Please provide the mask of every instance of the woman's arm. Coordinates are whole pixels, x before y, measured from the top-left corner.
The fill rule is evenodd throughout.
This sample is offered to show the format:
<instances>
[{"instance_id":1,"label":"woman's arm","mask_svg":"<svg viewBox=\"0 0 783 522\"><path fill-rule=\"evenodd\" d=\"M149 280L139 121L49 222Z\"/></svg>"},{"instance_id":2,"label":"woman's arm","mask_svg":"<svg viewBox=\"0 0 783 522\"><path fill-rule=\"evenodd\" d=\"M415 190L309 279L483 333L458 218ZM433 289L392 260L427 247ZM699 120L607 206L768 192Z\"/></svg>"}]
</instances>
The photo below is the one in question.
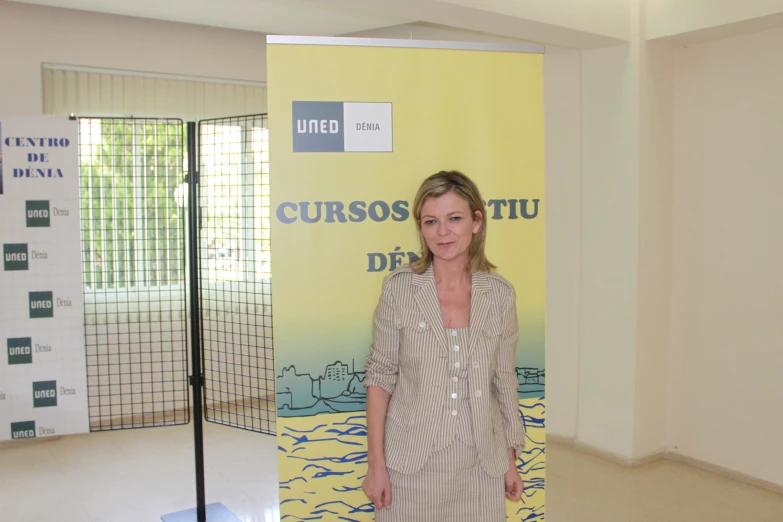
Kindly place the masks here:
<instances>
[{"instance_id":1,"label":"woman's arm","mask_svg":"<svg viewBox=\"0 0 783 522\"><path fill-rule=\"evenodd\" d=\"M498 367L496 371L495 384L500 410L503 416L506 439L510 460L512 455L511 450L518 457L524 449L526 436L523 422L520 416L517 390L518 386L518 379L516 369L516 351L518 336L518 325L515 290L510 286L504 286L505 294L502 299L502 320L503 328L498 363Z\"/></svg>"},{"instance_id":2,"label":"woman's arm","mask_svg":"<svg viewBox=\"0 0 783 522\"><path fill-rule=\"evenodd\" d=\"M367 391L367 405L366 409L367 415L368 455L368 464L370 468L379 467L386 467L384 451L384 442L385 420L389 402L391 395L383 388L376 386L370 386Z\"/></svg>"},{"instance_id":3,"label":"woman's arm","mask_svg":"<svg viewBox=\"0 0 783 522\"><path fill-rule=\"evenodd\" d=\"M374 505L377 510L387 509L391 506L392 494L389 475L385 460L384 445L385 419L389 401L391 394L380 386L369 386L368 390L367 401L368 469L362 485L362 489L368 498Z\"/></svg>"},{"instance_id":4,"label":"woman's arm","mask_svg":"<svg viewBox=\"0 0 783 522\"><path fill-rule=\"evenodd\" d=\"M505 293L502 300L502 322L503 326L499 359L495 382L500 408L504 421L504 428L509 461L509 468L504 477L505 481L506 499L513 501L519 501L524 490L524 484L516 466L517 458L524 448L526 435L523 422L519 414L518 393L518 380L516 368L516 349L518 337L518 323L516 305L516 296L513 286L503 286Z\"/></svg>"},{"instance_id":5,"label":"woman's arm","mask_svg":"<svg viewBox=\"0 0 783 522\"><path fill-rule=\"evenodd\" d=\"M368 471L362 487L365 493L378 509L388 508L391 504L391 490L385 458L384 447L385 421L389 403L397 382L398 368L399 334L391 289L388 278L384 280L383 291L373 317L373 341L365 368L366 373L364 383L367 390L366 415L367 419Z\"/></svg>"}]
</instances>

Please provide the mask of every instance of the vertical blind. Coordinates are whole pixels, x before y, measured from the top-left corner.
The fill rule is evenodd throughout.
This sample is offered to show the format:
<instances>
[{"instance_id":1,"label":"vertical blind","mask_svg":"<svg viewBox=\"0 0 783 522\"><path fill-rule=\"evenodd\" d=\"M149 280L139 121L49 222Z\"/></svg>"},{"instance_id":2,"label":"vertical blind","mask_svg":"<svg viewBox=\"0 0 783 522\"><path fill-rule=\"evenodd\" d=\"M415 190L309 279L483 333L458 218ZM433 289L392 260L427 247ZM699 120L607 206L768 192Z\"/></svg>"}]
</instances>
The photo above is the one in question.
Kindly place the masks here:
<instances>
[{"instance_id":1,"label":"vertical blind","mask_svg":"<svg viewBox=\"0 0 783 522\"><path fill-rule=\"evenodd\" d=\"M45 66L43 72L44 114L66 116L73 114L78 116L157 118L179 118L188 121L230 116L263 113L267 112L266 87L259 85L230 83L205 80L157 77L109 72L92 72Z\"/></svg>"}]
</instances>

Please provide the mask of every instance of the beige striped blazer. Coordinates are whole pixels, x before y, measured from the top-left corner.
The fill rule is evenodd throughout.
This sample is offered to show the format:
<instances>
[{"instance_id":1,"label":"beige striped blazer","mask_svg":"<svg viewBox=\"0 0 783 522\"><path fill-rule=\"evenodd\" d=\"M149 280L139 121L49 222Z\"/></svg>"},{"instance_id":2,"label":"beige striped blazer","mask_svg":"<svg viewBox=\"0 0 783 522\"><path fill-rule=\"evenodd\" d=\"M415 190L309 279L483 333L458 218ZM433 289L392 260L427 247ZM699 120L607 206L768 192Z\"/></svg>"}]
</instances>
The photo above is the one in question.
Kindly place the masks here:
<instances>
[{"instance_id":1,"label":"beige striped blazer","mask_svg":"<svg viewBox=\"0 0 783 522\"><path fill-rule=\"evenodd\" d=\"M411 474L420 470L431 453L439 431L436 419L442 419L442 409L447 408L451 380L455 373L449 365L449 342L442 318L432 265L424 274L418 275L405 265L384 278L381 297L373 315L373 341L365 367L364 387L379 386L391 394L385 425L384 450L387 467L403 474ZM473 274L470 319L470 339L467 356L473 433L482 466L489 476L500 476L509 470L508 448L514 448L519 456L525 444L524 425L519 414L517 389L516 352L518 333L515 290L510 283L495 273L478 272Z\"/></svg>"}]
</instances>

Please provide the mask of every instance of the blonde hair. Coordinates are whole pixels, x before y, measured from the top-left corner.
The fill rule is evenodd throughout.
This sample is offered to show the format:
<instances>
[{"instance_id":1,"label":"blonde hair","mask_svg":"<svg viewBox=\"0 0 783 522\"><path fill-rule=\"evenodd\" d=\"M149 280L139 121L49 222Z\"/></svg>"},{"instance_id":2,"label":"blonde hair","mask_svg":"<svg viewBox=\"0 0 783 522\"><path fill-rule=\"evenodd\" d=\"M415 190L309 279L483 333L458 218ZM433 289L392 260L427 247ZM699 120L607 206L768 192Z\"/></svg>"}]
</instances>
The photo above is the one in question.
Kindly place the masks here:
<instances>
[{"instance_id":1,"label":"blonde hair","mask_svg":"<svg viewBox=\"0 0 783 522\"><path fill-rule=\"evenodd\" d=\"M457 171L440 171L424 180L419 189L414 200L413 213L419 235L422 257L409 264L414 273L423 274L433 262L434 256L429 248L421 231L421 214L424 203L431 198L437 198L452 191L468 202L471 212L471 217L475 220L477 210L481 213L482 224L480 229L472 238L468 251L469 257L467 269L469 273L479 272L489 272L496 268L487 258L485 254L486 231L487 223L485 207L478 188L472 180L462 173Z\"/></svg>"}]
</instances>

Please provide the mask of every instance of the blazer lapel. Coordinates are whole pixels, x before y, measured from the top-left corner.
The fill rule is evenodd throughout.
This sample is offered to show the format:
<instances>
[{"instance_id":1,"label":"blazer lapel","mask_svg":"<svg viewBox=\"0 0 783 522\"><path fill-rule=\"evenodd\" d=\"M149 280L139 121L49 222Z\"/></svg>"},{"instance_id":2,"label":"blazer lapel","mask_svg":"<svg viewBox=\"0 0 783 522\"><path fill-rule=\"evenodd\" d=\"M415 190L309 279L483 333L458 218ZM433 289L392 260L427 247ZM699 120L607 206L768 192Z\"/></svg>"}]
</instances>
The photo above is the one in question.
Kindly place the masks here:
<instances>
[{"instance_id":1,"label":"blazer lapel","mask_svg":"<svg viewBox=\"0 0 783 522\"><path fill-rule=\"evenodd\" d=\"M448 350L447 338L443 322L440 305L435 284L434 273L433 267L431 265L424 274L413 274L412 282L415 287L414 298L419 309L421 311L443 350Z\"/></svg>"},{"instance_id":2,"label":"blazer lapel","mask_svg":"<svg viewBox=\"0 0 783 522\"><path fill-rule=\"evenodd\" d=\"M477 272L472 275L471 309L470 312L470 340L468 353L471 354L475 348L480 334L482 330L492 303L490 292L491 290L487 274L481 272Z\"/></svg>"}]
</instances>

